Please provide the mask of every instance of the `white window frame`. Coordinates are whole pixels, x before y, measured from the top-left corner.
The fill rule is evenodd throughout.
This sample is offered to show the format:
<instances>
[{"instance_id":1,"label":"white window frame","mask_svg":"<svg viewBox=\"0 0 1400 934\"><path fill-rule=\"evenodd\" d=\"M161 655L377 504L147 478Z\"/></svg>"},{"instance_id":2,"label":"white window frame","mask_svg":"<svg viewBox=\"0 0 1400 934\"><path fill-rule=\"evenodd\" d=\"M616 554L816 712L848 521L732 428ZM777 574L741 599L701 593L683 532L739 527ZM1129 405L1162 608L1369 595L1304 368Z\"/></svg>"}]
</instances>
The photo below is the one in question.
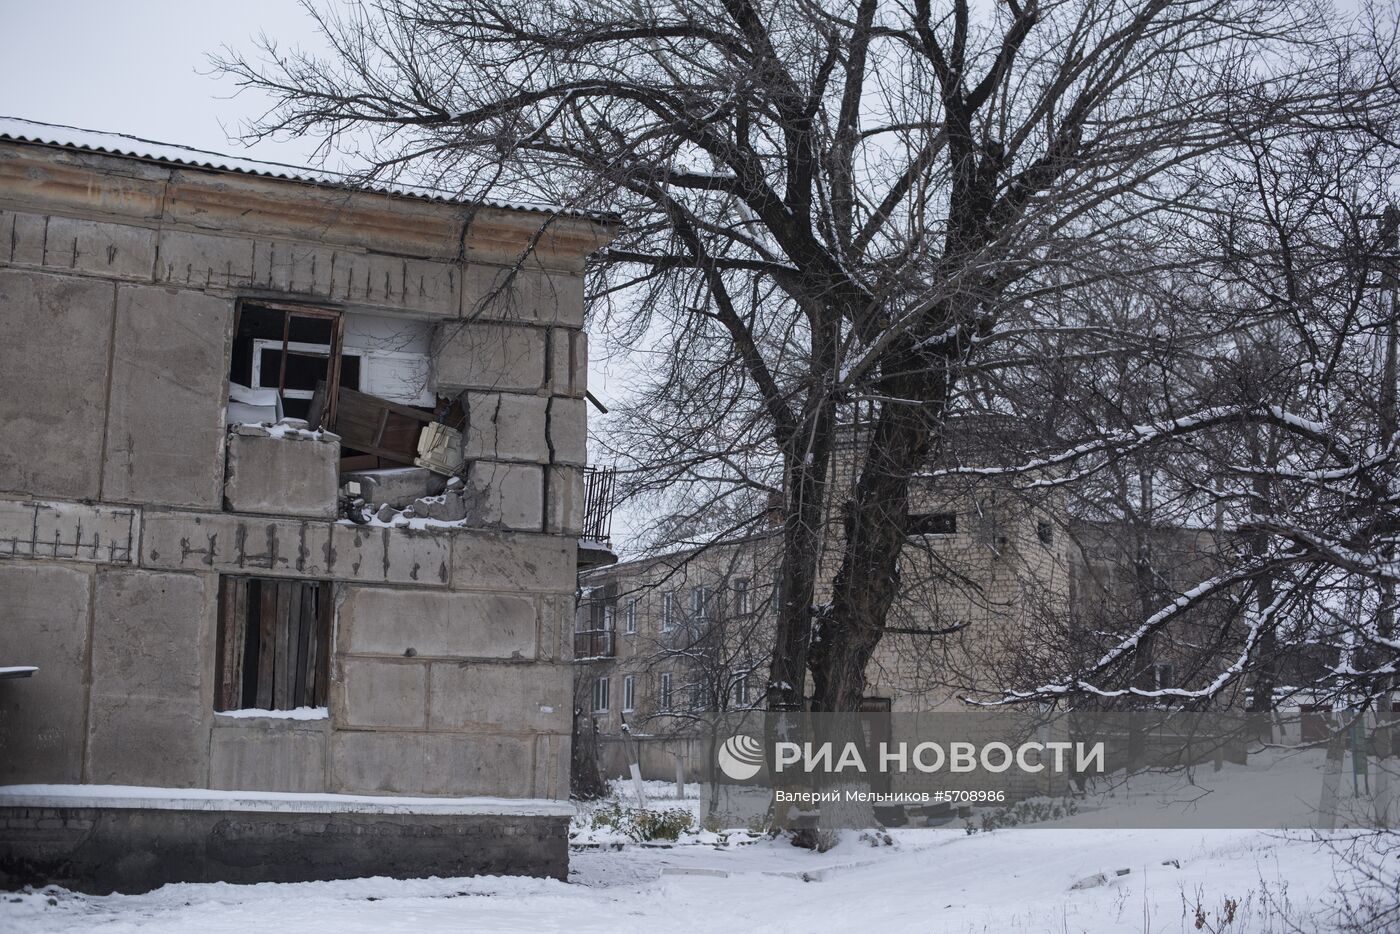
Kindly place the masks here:
<instances>
[{"instance_id":1,"label":"white window frame","mask_svg":"<svg viewBox=\"0 0 1400 934\"><path fill-rule=\"evenodd\" d=\"M659 677L658 706L660 710L670 710L673 701L672 688L672 674L669 672L662 672Z\"/></svg>"},{"instance_id":2,"label":"white window frame","mask_svg":"<svg viewBox=\"0 0 1400 934\"><path fill-rule=\"evenodd\" d=\"M712 588L704 584L697 584L691 588L691 619L698 621L704 621L709 619L709 612L712 592Z\"/></svg>"},{"instance_id":3,"label":"white window frame","mask_svg":"<svg viewBox=\"0 0 1400 934\"><path fill-rule=\"evenodd\" d=\"M593 681L593 708L592 712L596 714L609 712L610 702L610 678L606 676L600 676ZM599 704L601 699L601 707Z\"/></svg>"},{"instance_id":4,"label":"white window frame","mask_svg":"<svg viewBox=\"0 0 1400 934\"><path fill-rule=\"evenodd\" d=\"M670 632L674 626L674 591L667 591L662 593L661 598L661 630L664 632Z\"/></svg>"},{"instance_id":5,"label":"white window frame","mask_svg":"<svg viewBox=\"0 0 1400 934\"><path fill-rule=\"evenodd\" d=\"M736 708L747 708L751 706L750 697L749 673L745 673L733 679L732 688L732 700Z\"/></svg>"},{"instance_id":6,"label":"white window frame","mask_svg":"<svg viewBox=\"0 0 1400 934\"><path fill-rule=\"evenodd\" d=\"M342 346L341 357L353 357L359 360L359 391L401 404L423 406L432 405L437 399L430 387L428 356L420 354ZM254 338L253 345L251 388L277 389L275 382L270 386L262 384L261 358L263 349L282 349L282 340L273 338ZM289 353L329 358L330 344L289 341L286 346ZM284 399L312 399L314 390L283 390Z\"/></svg>"},{"instance_id":7,"label":"white window frame","mask_svg":"<svg viewBox=\"0 0 1400 934\"><path fill-rule=\"evenodd\" d=\"M251 380L252 388L270 389L277 390L277 384L267 385L262 382L261 360L263 351L267 349L283 350L283 343L280 339L266 338L254 338L253 345ZM314 356L328 359L330 354L330 344L290 341L285 345L287 353L294 353L304 356ZM282 394L285 399L312 399L314 390L284 389ZM364 351L358 349L342 347L341 357L354 357L360 360L362 383L364 370ZM278 375L274 373L271 378L276 379Z\"/></svg>"},{"instance_id":8,"label":"white window frame","mask_svg":"<svg viewBox=\"0 0 1400 934\"><path fill-rule=\"evenodd\" d=\"M628 674L623 678L623 686L622 712L627 713L633 712L635 708L635 675Z\"/></svg>"},{"instance_id":9,"label":"white window frame","mask_svg":"<svg viewBox=\"0 0 1400 934\"><path fill-rule=\"evenodd\" d=\"M737 578L735 582L734 590L736 595L736 613L741 616L746 615L751 612L750 598L751 590L751 582L749 578Z\"/></svg>"},{"instance_id":10,"label":"white window frame","mask_svg":"<svg viewBox=\"0 0 1400 934\"><path fill-rule=\"evenodd\" d=\"M615 628L615 619L616 609L615 604L609 602L604 604L602 618L602 626L604 631L613 631Z\"/></svg>"},{"instance_id":11,"label":"white window frame","mask_svg":"<svg viewBox=\"0 0 1400 934\"><path fill-rule=\"evenodd\" d=\"M635 597L628 599L625 609L624 618L625 633L637 633L637 600Z\"/></svg>"}]
</instances>

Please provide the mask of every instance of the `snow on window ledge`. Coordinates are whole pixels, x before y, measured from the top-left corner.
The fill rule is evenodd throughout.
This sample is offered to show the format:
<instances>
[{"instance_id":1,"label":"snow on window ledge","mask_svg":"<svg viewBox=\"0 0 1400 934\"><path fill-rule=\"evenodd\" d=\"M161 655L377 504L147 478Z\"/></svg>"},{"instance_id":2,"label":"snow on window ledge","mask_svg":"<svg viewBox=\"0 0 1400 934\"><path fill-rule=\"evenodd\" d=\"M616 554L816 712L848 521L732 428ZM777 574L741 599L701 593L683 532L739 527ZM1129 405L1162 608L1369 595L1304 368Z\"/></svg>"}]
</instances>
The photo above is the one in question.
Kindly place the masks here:
<instances>
[{"instance_id":1,"label":"snow on window ledge","mask_svg":"<svg viewBox=\"0 0 1400 934\"><path fill-rule=\"evenodd\" d=\"M215 712L217 717L238 718L263 718L301 720L323 720L329 718L328 707L302 707L277 710L250 708Z\"/></svg>"}]
</instances>

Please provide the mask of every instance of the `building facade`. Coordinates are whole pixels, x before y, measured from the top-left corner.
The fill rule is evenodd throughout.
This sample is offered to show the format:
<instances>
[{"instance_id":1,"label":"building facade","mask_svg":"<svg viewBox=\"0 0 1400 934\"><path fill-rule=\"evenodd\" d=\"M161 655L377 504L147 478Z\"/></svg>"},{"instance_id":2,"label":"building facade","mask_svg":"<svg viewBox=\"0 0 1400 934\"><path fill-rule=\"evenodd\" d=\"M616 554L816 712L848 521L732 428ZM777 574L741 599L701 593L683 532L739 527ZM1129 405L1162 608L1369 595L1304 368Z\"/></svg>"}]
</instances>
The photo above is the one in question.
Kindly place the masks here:
<instances>
[{"instance_id":1,"label":"building facade","mask_svg":"<svg viewBox=\"0 0 1400 934\"><path fill-rule=\"evenodd\" d=\"M494 816L463 805L486 867L560 874L564 863L572 676L569 659L586 462L586 359L582 275L587 256L610 238L612 220L502 205L465 204L250 164L10 121L0 125L0 668L38 668L29 678L0 680L0 780L41 818L43 787L98 785L366 796L487 796L522 800ZM30 827L25 840L62 848Z\"/></svg>"}]
</instances>

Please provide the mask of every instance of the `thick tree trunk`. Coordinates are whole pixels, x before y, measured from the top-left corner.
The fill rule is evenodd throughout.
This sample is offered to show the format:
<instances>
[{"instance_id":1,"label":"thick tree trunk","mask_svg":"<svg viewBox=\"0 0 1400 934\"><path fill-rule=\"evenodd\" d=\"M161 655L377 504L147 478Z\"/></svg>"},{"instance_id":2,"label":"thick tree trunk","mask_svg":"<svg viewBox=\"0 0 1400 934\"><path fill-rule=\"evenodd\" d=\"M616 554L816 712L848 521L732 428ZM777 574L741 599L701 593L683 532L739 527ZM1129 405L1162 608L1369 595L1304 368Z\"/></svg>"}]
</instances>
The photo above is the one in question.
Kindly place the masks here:
<instances>
[{"instance_id":1,"label":"thick tree trunk","mask_svg":"<svg viewBox=\"0 0 1400 934\"><path fill-rule=\"evenodd\" d=\"M814 687L812 706L815 711L841 712L858 710L866 687L865 669L885 630L886 618L900 591L898 564L905 539L911 475L927 466L933 440L942 426L948 386L941 370L930 370L911 353L908 366L898 368L911 375L893 381L892 392L897 398L928 400L922 405L885 403L871 434L855 489L844 513L844 556L834 584L831 612L820 621L819 640L812 646L810 661Z\"/></svg>"},{"instance_id":2,"label":"thick tree trunk","mask_svg":"<svg viewBox=\"0 0 1400 934\"><path fill-rule=\"evenodd\" d=\"M778 583L779 588L777 620L767 697L768 709L798 711L803 706L812 628L811 608L820 564L821 535L832 440L832 416L827 412L817 415L813 429L804 436L805 443L787 454L787 500L784 511L783 548Z\"/></svg>"}]
</instances>

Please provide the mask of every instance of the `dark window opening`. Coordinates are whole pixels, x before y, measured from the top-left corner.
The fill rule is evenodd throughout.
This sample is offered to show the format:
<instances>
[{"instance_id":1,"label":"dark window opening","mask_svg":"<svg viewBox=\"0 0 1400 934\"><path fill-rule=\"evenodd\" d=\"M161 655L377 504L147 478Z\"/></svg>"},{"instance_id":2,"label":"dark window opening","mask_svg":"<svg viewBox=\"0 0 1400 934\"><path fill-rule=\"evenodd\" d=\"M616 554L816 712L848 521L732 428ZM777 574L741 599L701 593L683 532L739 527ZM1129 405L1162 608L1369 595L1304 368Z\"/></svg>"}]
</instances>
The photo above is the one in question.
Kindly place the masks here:
<instances>
[{"instance_id":1,"label":"dark window opening","mask_svg":"<svg viewBox=\"0 0 1400 934\"><path fill-rule=\"evenodd\" d=\"M331 582L223 576L220 580L218 644L215 709L219 711L245 709L280 710L325 706L329 679L330 623L333 605Z\"/></svg>"},{"instance_id":2,"label":"dark window opening","mask_svg":"<svg viewBox=\"0 0 1400 934\"><path fill-rule=\"evenodd\" d=\"M1054 528L1052 522L1045 520L1041 520L1037 522L1036 532L1037 537L1041 544L1048 546L1053 545L1054 535Z\"/></svg>"},{"instance_id":3,"label":"dark window opening","mask_svg":"<svg viewBox=\"0 0 1400 934\"><path fill-rule=\"evenodd\" d=\"M230 381L255 390L276 390L285 416L310 419L312 414L334 418L334 397L341 386L355 390L360 386L361 362L359 355L343 353L343 319L339 311L293 306L247 303L239 307L230 362ZM312 397L322 382L331 388L325 413L313 413Z\"/></svg>"},{"instance_id":4,"label":"dark window opening","mask_svg":"<svg viewBox=\"0 0 1400 934\"><path fill-rule=\"evenodd\" d=\"M906 534L911 536L916 535L951 535L957 533L956 513L909 514L908 518Z\"/></svg>"}]
</instances>

